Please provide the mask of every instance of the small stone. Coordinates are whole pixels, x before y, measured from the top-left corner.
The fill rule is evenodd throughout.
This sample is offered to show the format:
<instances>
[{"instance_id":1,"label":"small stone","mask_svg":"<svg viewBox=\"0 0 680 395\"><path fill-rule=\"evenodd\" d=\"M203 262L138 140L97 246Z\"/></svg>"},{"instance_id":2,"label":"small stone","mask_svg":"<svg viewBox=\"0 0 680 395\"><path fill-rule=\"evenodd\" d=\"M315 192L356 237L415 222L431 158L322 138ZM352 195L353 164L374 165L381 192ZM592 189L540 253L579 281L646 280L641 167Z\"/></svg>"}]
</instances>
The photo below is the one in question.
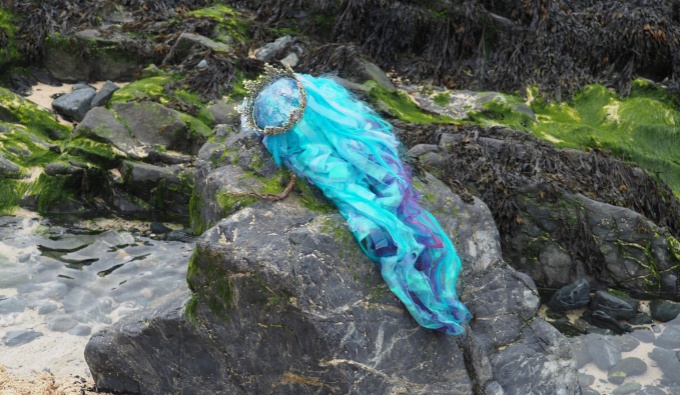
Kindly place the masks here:
<instances>
[{"instance_id":1,"label":"small stone","mask_svg":"<svg viewBox=\"0 0 680 395\"><path fill-rule=\"evenodd\" d=\"M39 306L37 310L38 314L43 315L50 313L56 310L57 309L57 305L48 302L43 304Z\"/></svg>"},{"instance_id":2,"label":"small stone","mask_svg":"<svg viewBox=\"0 0 680 395\"><path fill-rule=\"evenodd\" d=\"M68 315L62 314L50 316L46 317L46 324L47 328L53 331L60 332L64 332L74 327L78 324L78 321Z\"/></svg>"},{"instance_id":3,"label":"small stone","mask_svg":"<svg viewBox=\"0 0 680 395\"><path fill-rule=\"evenodd\" d=\"M640 345L640 341L634 337L628 334L616 337L615 340L619 343L622 352L629 352L634 350Z\"/></svg>"},{"instance_id":4,"label":"small stone","mask_svg":"<svg viewBox=\"0 0 680 395\"><path fill-rule=\"evenodd\" d=\"M33 329L25 329L23 330L11 331L6 333L2 340L4 345L9 347L13 347L21 345L26 344L43 335L43 333L33 331Z\"/></svg>"},{"instance_id":5,"label":"small stone","mask_svg":"<svg viewBox=\"0 0 680 395\"><path fill-rule=\"evenodd\" d=\"M618 334L622 334L631 331L631 327L628 325L622 323L611 317L605 312L601 310L597 310L595 311L586 311L582 314L582 318L587 322L591 324L600 328L608 329Z\"/></svg>"},{"instance_id":6,"label":"small stone","mask_svg":"<svg viewBox=\"0 0 680 395\"><path fill-rule=\"evenodd\" d=\"M589 306L592 311L599 310L603 311L616 320L629 319L633 318L637 310L626 301L605 291L597 291L591 300Z\"/></svg>"},{"instance_id":7,"label":"small stone","mask_svg":"<svg viewBox=\"0 0 680 395\"><path fill-rule=\"evenodd\" d=\"M643 313L639 313L634 317L630 319L627 320L629 324L636 325L647 325L653 323L653 319L652 318L649 314Z\"/></svg>"},{"instance_id":8,"label":"small stone","mask_svg":"<svg viewBox=\"0 0 680 395\"><path fill-rule=\"evenodd\" d=\"M106 104L117 90L121 88L114 83L110 81L106 81L100 90L96 92L94 97L91 102L91 106L94 107L102 106Z\"/></svg>"},{"instance_id":9,"label":"small stone","mask_svg":"<svg viewBox=\"0 0 680 395\"><path fill-rule=\"evenodd\" d=\"M199 69L204 69L208 67L208 62L204 59L203 59L195 66Z\"/></svg>"},{"instance_id":10,"label":"small stone","mask_svg":"<svg viewBox=\"0 0 680 395\"><path fill-rule=\"evenodd\" d=\"M24 311L25 307L26 307L25 303L21 300L15 297L10 297L0 301L0 315Z\"/></svg>"},{"instance_id":11,"label":"small stone","mask_svg":"<svg viewBox=\"0 0 680 395\"><path fill-rule=\"evenodd\" d=\"M30 253L26 253L19 255L17 258L18 262L23 263L27 262L30 259L31 255Z\"/></svg>"},{"instance_id":12,"label":"small stone","mask_svg":"<svg viewBox=\"0 0 680 395\"><path fill-rule=\"evenodd\" d=\"M92 88L84 88L61 96L52 102L52 106L56 111L65 116L78 121L82 121L90 107L92 100L96 96L96 91Z\"/></svg>"},{"instance_id":13,"label":"small stone","mask_svg":"<svg viewBox=\"0 0 680 395\"><path fill-rule=\"evenodd\" d=\"M589 302L590 298L589 294L590 290L588 281L584 279L580 279L572 283L561 288L553 294L548 304L549 308L554 311L564 311L576 309L586 306Z\"/></svg>"},{"instance_id":14,"label":"small stone","mask_svg":"<svg viewBox=\"0 0 680 395\"><path fill-rule=\"evenodd\" d=\"M608 380L613 383L620 384L628 377L644 374L648 368L645 362L638 358L633 357L623 359L618 363L609 369L609 373Z\"/></svg>"},{"instance_id":15,"label":"small stone","mask_svg":"<svg viewBox=\"0 0 680 395\"><path fill-rule=\"evenodd\" d=\"M432 152L438 152L440 148L436 145L430 144L417 144L408 150L408 156L412 158L417 158L427 153Z\"/></svg>"},{"instance_id":16,"label":"small stone","mask_svg":"<svg viewBox=\"0 0 680 395\"><path fill-rule=\"evenodd\" d=\"M675 383L680 383L680 362L676 356L675 352L668 350L656 347L648 354L651 359L655 361L664 374L664 377L668 380Z\"/></svg>"},{"instance_id":17,"label":"small stone","mask_svg":"<svg viewBox=\"0 0 680 395\"><path fill-rule=\"evenodd\" d=\"M584 395L601 395L599 392L590 388L582 388L582 390L581 394Z\"/></svg>"},{"instance_id":18,"label":"small stone","mask_svg":"<svg viewBox=\"0 0 680 395\"><path fill-rule=\"evenodd\" d=\"M69 334L76 336L87 336L91 334L91 327L83 325L79 325L69 330L68 331Z\"/></svg>"},{"instance_id":19,"label":"small stone","mask_svg":"<svg viewBox=\"0 0 680 395\"><path fill-rule=\"evenodd\" d=\"M650 302L650 310L652 318L662 322L667 322L672 320L677 317L680 312L680 303L677 303L665 300L661 300L657 299Z\"/></svg>"},{"instance_id":20,"label":"small stone","mask_svg":"<svg viewBox=\"0 0 680 395\"><path fill-rule=\"evenodd\" d=\"M643 389L636 393L636 395L666 395L666 392L656 387L649 385ZM680 393L680 392L676 391L677 392L669 392L672 393Z\"/></svg>"},{"instance_id":21,"label":"small stone","mask_svg":"<svg viewBox=\"0 0 680 395\"><path fill-rule=\"evenodd\" d=\"M612 394L616 395L629 394L638 391L642 388L641 384L634 382L630 381L632 382L628 382L621 386L615 389L612 393Z\"/></svg>"},{"instance_id":22,"label":"small stone","mask_svg":"<svg viewBox=\"0 0 680 395\"><path fill-rule=\"evenodd\" d=\"M608 369L621 361L621 351L619 345L601 335L595 334L589 334L585 336L585 344L589 354L597 366L604 370Z\"/></svg>"},{"instance_id":23,"label":"small stone","mask_svg":"<svg viewBox=\"0 0 680 395\"><path fill-rule=\"evenodd\" d=\"M279 54L287 49L295 40L291 35L287 35L277 39L273 42L267 44L260 48L255 51L255 57L260 60L267 62L275 59Z\"/></svg>"},{"instance_id":24,"label":"small stone","mask_svg":"<svg viewBox=\"0 0 680 395\"><path fill-rule=\"evenodd\" d=\"M155 234L160 234L167 233L172 231L172 229L166 226L162 223L160 222L154 221L150 223L150 231Z\"/></svg>"},{"instance_id":25,"label":"small stone","mask_svg":"<svg viewBox=\"0 0 680 395\"><path fill-rule=\"evenodd\" d=\"M595 377L592 375L587 374L583 373L579 373L579 382L581 386L589 386L595 383Z\"/></svg>"},{"instance_id":26,"label":"small stone","mask_svg":"<svg viewBox=\"0 0 680 395\"><path fill-rule=\"evenodd\" d=\"M297 66L299 62L299 58L296 53L292 52L285 57L280 61L281 63L290 67L293 68Z\"/></svg>"},{"instance_id":27,"label":"small stone","mask_svg":"<svg viewBox=\"0 0 680 395\"><path fill-rule=\"evenodd\" d=\"M663 332L656 340L654 343L657 347L668 349L673 349L680 348L680 326L674 325L669 325Z\"/></svg>"}]
</instances>

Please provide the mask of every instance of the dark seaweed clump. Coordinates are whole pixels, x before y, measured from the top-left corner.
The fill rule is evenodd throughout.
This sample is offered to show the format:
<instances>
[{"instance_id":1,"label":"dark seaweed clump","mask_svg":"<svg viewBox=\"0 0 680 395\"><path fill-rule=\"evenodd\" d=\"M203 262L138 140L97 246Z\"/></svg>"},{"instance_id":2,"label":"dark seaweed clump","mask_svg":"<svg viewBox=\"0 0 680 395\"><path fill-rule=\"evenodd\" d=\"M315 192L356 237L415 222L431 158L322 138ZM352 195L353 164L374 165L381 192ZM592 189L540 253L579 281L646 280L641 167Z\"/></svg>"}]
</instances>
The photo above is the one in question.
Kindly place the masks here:
<instances>
[{"instance_id":1,"label":"dark seaweed clump","mask_svg":"<svg viewBox=\"0 0 680 395\"><path fill-rule=\"evenodd\" d=\"M420 125L397 123L397 132L407 146L423 143L437 144L442 133L451 133L454 138L446 153L440 178L455 188L468 188L488 205L502 235L511 235L517 228L518 209L517 196L530 190L538 190L538 198L555 200L563 193L579 193L597 201L631 209L645 216L658 225L665 227L676 237L680 236L680 203L671 190L664 182L635 166L617 159L602 151L561 150L531 135L501 127L485 129L477 126L437 125Z\"/></svg>"},{"instance_id":2,"label":"dark seaweed clump","mask_svg":"<svg viewBox=\"0 0 680 395\"><path fill-rule=\"evenodd\" d=\"M355 47L386 69L394 69L400 74L416 80L427 80L453 88L490 89L511 92L522 89L527 85L535 85L554 98L560 99L588 84L600 82L615 88L624 96L628 94L633 76L640 75L658 81L665 81L672 92L677 94L680 68L679 35L680 6L677 1L660 0L618 1L572 0L534 0L512 1L484 0L453 1L391 0L322 1L314 0L276 0L264 2L252 0L231 0L231 5L255 11L263 24L289 26L294 23L304 33L325 39L325 44L351 45L340 51L352 51ZM340 61L337 49L312 52L305 71L319 72Z\"/></svg>"}]
</instances>

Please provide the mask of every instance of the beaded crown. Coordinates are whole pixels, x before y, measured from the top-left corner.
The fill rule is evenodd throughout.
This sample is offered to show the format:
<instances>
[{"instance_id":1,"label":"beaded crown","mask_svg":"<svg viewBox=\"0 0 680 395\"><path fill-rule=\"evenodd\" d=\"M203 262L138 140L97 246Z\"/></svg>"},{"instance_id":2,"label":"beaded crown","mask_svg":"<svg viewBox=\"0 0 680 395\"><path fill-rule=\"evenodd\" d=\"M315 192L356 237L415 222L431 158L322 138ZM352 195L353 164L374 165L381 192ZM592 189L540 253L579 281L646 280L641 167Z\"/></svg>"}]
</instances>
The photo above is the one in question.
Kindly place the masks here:
<instances>
[{"instance_id":1,"label":"beaded crown","mask_svg":"<svg viewBox=\"0 0 680 395\"><path fill-rule=\"evenodd\" d=\"M301 82L290 67L286 65L283 69L275 67L269 64L265 64L265 72L257 79L253 81L246 81L244 84L248 95L241 106L237 106L237 111L243 115L245 126L250 129L265 135L277 135L282 134L294 127L301 119L306 107L306 92ZM255 104L259 96L268 87L282 78L294 80L299 92L299 106L291 110L288 115L286 120L276 126L270 126L260 127L255 117Z\"/></svg>"}]
</instances>

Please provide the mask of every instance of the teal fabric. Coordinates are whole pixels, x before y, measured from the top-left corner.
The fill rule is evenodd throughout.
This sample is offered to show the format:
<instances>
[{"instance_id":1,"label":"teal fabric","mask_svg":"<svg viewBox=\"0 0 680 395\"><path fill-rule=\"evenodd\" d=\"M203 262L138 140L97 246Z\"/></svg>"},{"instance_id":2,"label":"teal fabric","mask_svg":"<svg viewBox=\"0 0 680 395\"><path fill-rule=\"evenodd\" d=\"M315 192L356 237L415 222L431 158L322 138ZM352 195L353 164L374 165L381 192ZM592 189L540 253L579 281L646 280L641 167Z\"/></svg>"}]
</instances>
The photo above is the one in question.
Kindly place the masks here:
<instances>
[{"instance_id":1,"label":"teal fabric","mask_svg":"<svg viewBox=\"0 0 680 395\"><path fill-rule=\"evenodd\" d=\"M432 215L420 207L417 194L413 188L409 169L401 163L397 151L399 144L392 132L392 127L361 102L354 99L350 93L331 79L298 74L307 94L307 106L301 120L289 131L280 135L264 137L263 142L279 165L284 164L299 176L304 177L321 189L326 196L336 204L366 255L378 264L383 277L390 289L404 304L416 321L424 327L455 335L461 334L472 315L457 298L456 283L461 263L452 242ZM288 109L296 105L295 89L264 89L253 101L263 106ZM254 117L259 127L281 124L281 113L256 108ZM289 86L289 81L281 84Z\"/></svg>"}]
</instances>

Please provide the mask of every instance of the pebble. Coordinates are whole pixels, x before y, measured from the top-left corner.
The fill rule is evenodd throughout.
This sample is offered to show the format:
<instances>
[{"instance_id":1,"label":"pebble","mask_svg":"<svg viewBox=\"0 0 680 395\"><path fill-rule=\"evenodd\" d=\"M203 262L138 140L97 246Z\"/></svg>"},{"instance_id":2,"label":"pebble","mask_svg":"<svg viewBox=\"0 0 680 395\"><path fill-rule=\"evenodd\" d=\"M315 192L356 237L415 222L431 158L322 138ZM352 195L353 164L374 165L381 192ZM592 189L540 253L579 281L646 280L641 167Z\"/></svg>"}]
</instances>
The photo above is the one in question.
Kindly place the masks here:
<instances>
[{"instance_id":1,"label":"pebble","mask_svg":"<svg viewBox=\"0 0 680 395\"><path fill-rule=\"evenodd\" d=\"M590 289L589 282L584 279L580 279L572 283L561 288L553 294L547 305L552 311L564 311L576 309L587 306L590 300Z\"/></svg>"},{"instance_id":2,"label":"pebble","mask_svg":"<svg viewBox=\"0 0 680 395\"><path fill-rule=\"evenodd\" d=\"M617 336L615 340L619 343L622 352L629 352L634 350L640 345L640 341L634 337L629 334L624 334L626 335Z\"/></svg>"},{"instance_id":3,"label":"pebble","mask_svg":"<svg viewBox=\"0 0 680 395\"><path fill-rule=\"evenodd\" d=\"M1 315L17 312L21 312L25 310L26 304L22 301L15 297L10 297L0 301L0 313Z\"/></svg>"},{"instance_id":4,"label":"pebble","mask_svg":"<svg viewBox=\"0 0 680 395\"><path fill-rule=\"evenodd\" d=\"M594 311L601 310L611 317L617 320L625 320L633 318L637 311L637 305L633 306L626 301L605 291L597 291L589 303L589 308Z\"/></svg>"},{"instance_id":5,"label":"pebble","mask_svg":"<svg viewBox=\"0 0 680 395\"><path fill-rule=\"evenodd\" d=\"M11 331L6 333L4 337L3 335L2 341L5 346L11 347L15 347L21 345L26 344L43 335L43 333L34 331L33 329L23 329L21 330Z\"/></svg>"},{"instance_id":6,"label":"pebble","mask_svg":"<svg viewBox=\"0 0 680 395\"><path fill-rule=\"evenodd\" d=\"M69 334L76 336L89 336L91 333L91 327L82 325L79 325L69 330L68 331Z\"/></svg>"},{"instance_id":7,"label":"pebble","mask_svg":"<svg viewBox=\"0 0 680 395\"><path fill-rule=\"evenodd\" d=\"M64 332L74 327L78 324L78 321L68 315L62 314L54 314L46 317L46 325L50 330L58 332Z\"/></svg>"},{"instance_id":8,"label":"pebble","mask_svg":"<svg viewBox=\"0 0 680 395\"><path fill-rule=\"evenodd\" d=\"M613 383L620 384L628 377L644 374L647 370L647 364L639 358L633 357L625 358L609 369L608 380Z\"/></svg>"},{"instance_id":9,"label":"pebble","mask_svg":"<svg viewBox=\"0 0 680 395\"><path fill-rule=\"evenodd\" d=\"M612 392L612 394L617 395L628 394L633 393L640 390L642 387L640 383L634 382L630 381L632 382L628 382L617 388Z\"/></svg>"},{"instance_id":10,"label":"pebble","mask_svg":"<svg viewBox=\"0 0 680 395\"><path fill-rule=\"evenodd\" d=\"M50 313L58 309L57 305L49 302L40 305L37 309L38 314L43 315Z\"/></svg>"},{"instance_id":11,"label":"pebble","mask_svg":"<svg viewBox=\"0 0 680 395\"><path fill-rule=\"evenodd\" d=\"M585 336L585 342L588 352L592 359L599 368L606 370L615 365L621 361L621 350L619 345L599 334L589 334Z\"/></svg>"},{"instance_id":12,"label":"pebble","mask_svg":"<svg viewBox=\"0 0 680 395\"><path fill-rule=\"evenodd\" d=\"M654 300L650 302L650 310L652 318L659 321L663 322L667 322L672 320L676 318L680 313L680 303L677 303L665 300Z\"/></svg>"},{"instance_id":13,"label":"pebble","mask_svg":"<svg viewBox=\"0 0 680 395\"><path fill-rule=\"evenodd\" d=\"M632 318L627 320L629 324L636 325L646 325L654 323L652 317L648 314L644 313L640 313L638 314Z\"/></svg>"},{"instance_id":14,"label":"pebble","mask_svg":"<svg viewBox=\"0 0 680 395\"><path fill-rule=\"evenodd\" d=\"M676 325L669 325L664 331L656 340L654 343L657 347L668 349L673 349L680 348L680 326Z\"/></svg>"},{"instance_id":15,"label":"pebble","mask_svg":"<svg viewBox=\"0 0 680 395\"><path fill-rule=\"evenodd\" d=\"M622 334L631 331L631 327L628 325L622 323L610 316L605 312L601 310L589 311L587 310L583 312L582 317L585 321L597 327L610 330L618 334Z\"/></svg>"},{"instance_id":16,"label":"pebble","mask_svg":"<svg viewBox=\"0 0 680 395\"><path fill-rule=\"evenodd\" d=\"M649 354L650 358L655 361L664 374L664 378L675 383L680 384L680 363L674 351L667 350L656 347Z\"/></svg>"}]
</instances>

